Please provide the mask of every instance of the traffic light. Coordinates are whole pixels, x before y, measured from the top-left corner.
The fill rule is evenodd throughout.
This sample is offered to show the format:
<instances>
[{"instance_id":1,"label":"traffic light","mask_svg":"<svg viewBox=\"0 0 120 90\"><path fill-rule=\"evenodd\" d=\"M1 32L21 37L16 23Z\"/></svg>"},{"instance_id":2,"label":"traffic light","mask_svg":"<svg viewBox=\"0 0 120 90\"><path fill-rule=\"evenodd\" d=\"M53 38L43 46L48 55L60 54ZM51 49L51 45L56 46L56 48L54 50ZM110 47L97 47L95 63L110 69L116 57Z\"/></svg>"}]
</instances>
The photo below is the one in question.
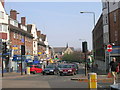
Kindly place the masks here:
<instances>
[{"instance_id":1,"label":"traffic light","mask_svg":"<svg viewBox=\"0 0 120 90\"><path fill-rule=\"evenodd\" d=\"M7 53L7 46L6 42L3 42L2 45L2 51L3 53Z\"/></svg>"},{"instance_id":2,"label":"traffic light","mask_svg":"<svg viewBox=\"0 0 120 90\"><path fill-rule=\"evenodd\" d=\"M83 42L82 43L82 52L85 53L88 51L87 46L87 42L85 41Z\"/></svg>"}]
</instances>

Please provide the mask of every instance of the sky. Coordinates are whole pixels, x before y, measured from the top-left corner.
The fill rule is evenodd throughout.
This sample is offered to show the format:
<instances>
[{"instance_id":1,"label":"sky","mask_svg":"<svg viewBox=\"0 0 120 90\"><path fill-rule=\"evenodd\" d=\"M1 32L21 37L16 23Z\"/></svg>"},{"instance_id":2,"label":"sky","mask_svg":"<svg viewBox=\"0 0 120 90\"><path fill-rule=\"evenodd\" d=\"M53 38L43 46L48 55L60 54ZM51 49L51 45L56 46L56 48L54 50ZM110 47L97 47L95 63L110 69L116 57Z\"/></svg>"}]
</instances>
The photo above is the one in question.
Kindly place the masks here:
<instances>
[{"instance_id":1,"label":"sky","mask_svg":"<svg viewBox=\"0 0 120 90\"><path fill-rule=\"evenodd\" d=\"M82 47L82 41L87 41L88 43L88 49L91 50L92 50L92 32L94 24L93 20L93 14L87 13L85 13L81 14L80 11L85 11L94 12L96 16L96 23L99 18L102 12L102 3L100 2L6 2L5 7L7 14L10 14L10 10L12 9L17 10L20 14L18 15L18 19L20 22L20 17L25 16L27 20L27 24L36 24L36 25L39 31L40 29L42 33L47 35L48 41L50 46L55 47L65 47L68 42L69 47L80 48ZM80 40L81 39L83 40Z\"/></svg>"}]
</instances>

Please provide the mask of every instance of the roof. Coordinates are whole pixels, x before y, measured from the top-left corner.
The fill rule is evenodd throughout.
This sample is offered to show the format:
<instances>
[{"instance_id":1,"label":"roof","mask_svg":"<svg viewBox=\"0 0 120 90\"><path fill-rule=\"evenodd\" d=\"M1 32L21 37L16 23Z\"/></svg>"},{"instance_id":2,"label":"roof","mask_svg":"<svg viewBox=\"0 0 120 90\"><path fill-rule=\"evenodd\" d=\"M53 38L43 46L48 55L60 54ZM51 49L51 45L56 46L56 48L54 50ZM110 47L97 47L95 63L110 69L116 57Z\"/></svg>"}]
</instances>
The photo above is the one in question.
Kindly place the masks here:
<instances>
[{"instance_id":1,"label":"roof","mask_svg":"<svg viewBox=\"0 0 120 90\"><path fill-rule=\"evenodd\" d=\"M46 35L42 34L41 35L42 41L45 41L46 37Z\"/></svg>"},{"instance_id":2,"label":"roof","mask_svg":"<svg viewBox=\"0 0 120 90\"><path fill-rule=\"evenodd\" d=\"M55 47L53 48L55 53L59 52L63 52L64 51L66 47Z\"/></svg>"},{"instance_id":3,"label":"roof","mask_svg":"<svg viewBox=\"0 0 120 90\"><path fill-rule=\"evenodd\" d=\"M55 47L53 48L55 53L59 52L63 52L68 48L64 47ZM67 47L70 48L73 52L74 50L74 48L72 47Z\"/></svg>"},{"instance_id":4,"label":"roof","mask_svg":"<svg viewBox=\"0 0 120 90\"><path fill-rule=\"evenodd\" d=\"M27 32L28 31L24 31L24 30L14 26L10 24L9 23L9 27L11 31L15 31L16 32L17 31L29 37L33 38L33 35L32 34Z\"/></svg>"}]
</instances>

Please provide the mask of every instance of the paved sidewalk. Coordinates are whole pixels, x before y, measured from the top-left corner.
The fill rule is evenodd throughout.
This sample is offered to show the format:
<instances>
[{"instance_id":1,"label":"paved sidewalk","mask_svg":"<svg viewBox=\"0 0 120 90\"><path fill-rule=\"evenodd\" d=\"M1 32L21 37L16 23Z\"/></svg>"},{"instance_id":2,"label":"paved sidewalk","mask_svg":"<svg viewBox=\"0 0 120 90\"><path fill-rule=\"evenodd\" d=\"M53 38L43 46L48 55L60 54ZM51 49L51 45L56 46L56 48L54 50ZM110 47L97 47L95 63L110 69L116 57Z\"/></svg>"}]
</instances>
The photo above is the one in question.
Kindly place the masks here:
<instances>
[{"instance_id":1,"label":"paved sidewalk","mask_svg":"<svg viewBox=\"0 0 120 90\"><path fill-rule=\"evenodd\" d=\"M30 75L28 75L24 73L23 74L22 76L21 73L13 72L9 72L7 73L3 73L4 76L1 78L4 79L15 78L20 77L18 78L22 77L31 76L36 76L32 74ZM3 75L1 74L0 74L1 76Z\"/></svg>"}]
</instances>

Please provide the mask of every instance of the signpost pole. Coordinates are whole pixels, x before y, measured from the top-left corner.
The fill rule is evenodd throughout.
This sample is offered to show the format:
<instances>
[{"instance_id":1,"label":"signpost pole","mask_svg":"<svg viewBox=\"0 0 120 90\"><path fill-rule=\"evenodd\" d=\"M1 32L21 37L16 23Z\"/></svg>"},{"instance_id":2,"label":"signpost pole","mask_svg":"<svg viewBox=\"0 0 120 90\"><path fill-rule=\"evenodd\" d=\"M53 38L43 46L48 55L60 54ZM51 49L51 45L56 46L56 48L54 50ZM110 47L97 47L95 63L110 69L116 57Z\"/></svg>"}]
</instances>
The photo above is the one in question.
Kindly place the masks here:
<instances>
[{"instance_id":1,"label":"signpost pole","mask_svg":"<svg viewBox=\"0 0 120 90\"><path fill-rule=\"evenodd\" d=\"M4 77L4 73L3 75L4 72L3 67L3 51L2 53L2 77Z\"/></svg>"},{"instance_id":2,"label":"signpost pole","mask_svg":"<svg viewBox=\"0 0 120 90\"><path fill-rule=\"evenodd\" d=\"M111 55L110 55L110 52L112 52L112 45L109 44L109 45L107 45L107 50L109 52L109 64L111 60L110 58ZM109 72L112 70L109 68ZM109 67L111 67L109 66Z\"/></svg>"}]
</instances>

